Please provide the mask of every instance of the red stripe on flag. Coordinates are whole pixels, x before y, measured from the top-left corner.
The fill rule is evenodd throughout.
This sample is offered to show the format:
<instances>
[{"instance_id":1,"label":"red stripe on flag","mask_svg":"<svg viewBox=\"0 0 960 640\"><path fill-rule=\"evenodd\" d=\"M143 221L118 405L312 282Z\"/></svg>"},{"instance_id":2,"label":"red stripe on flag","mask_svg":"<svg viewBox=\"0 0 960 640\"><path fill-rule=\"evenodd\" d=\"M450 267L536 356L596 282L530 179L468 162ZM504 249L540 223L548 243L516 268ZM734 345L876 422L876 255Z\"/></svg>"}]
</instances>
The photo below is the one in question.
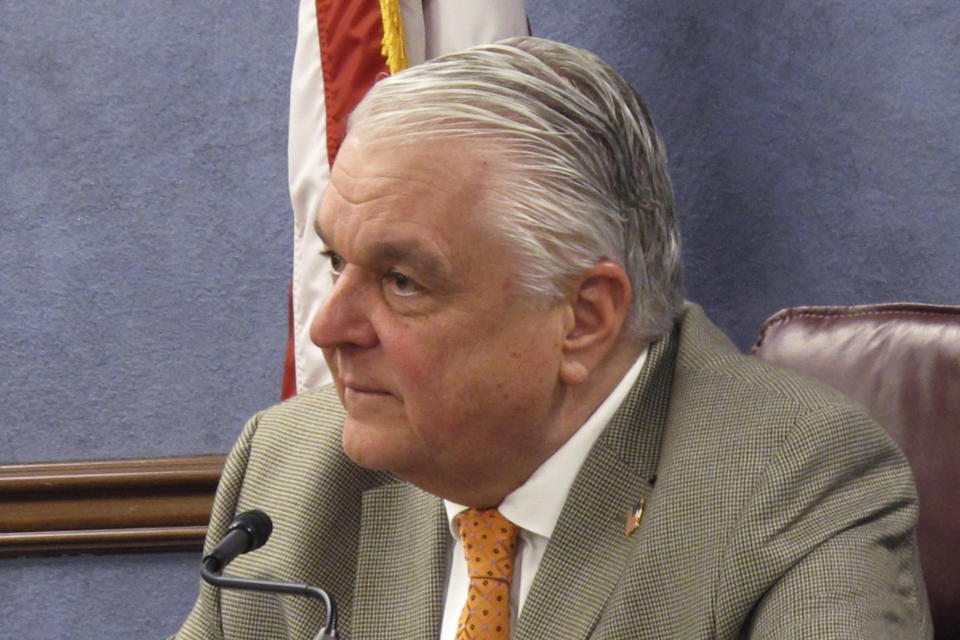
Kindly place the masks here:
<instances>
[{"instance_id":1,"label":"red stripe on flag","mask_svg":"<svg viewBox=\"0 0 960 640\"><path fill-rule=\"evenodd\" d=\"M388 73L384 58L381 53L383 30L379 0L317 0L318 29L325 91L328 156L331 166L343 137L347 118L349 114L379 77Z\"/></svg>"},{"instance_id":2,"label":"red stripe on flag","mask_svg":"<svg viewBox=\"0 0 960 640\"><path fill-rule=\"evenodd\" d=\"M379 0L316 0L316 6L319 46L323 72L326 115L326 137L329 163L332 164L344 135L347 118L353 109L379 77L388 73L385 60L381 53L383 30ZM289 303L288 342L282 384L282 400L291 397L297 393L294 334L293 329L292 288Z\"/></svg>"},{"instance_id":3,"label":"red stripe on flag","mask_svg":"<svg viewBox=\"0 0 960 640\"><path fill-rule=\"evenodd\" d=\"M287 399L294 396L297 392L295 366L295 357L293 323L293 290L292 284L288 291L288 342L286 350L281 393L281 399Z\"/></svg>"}]
</instances>

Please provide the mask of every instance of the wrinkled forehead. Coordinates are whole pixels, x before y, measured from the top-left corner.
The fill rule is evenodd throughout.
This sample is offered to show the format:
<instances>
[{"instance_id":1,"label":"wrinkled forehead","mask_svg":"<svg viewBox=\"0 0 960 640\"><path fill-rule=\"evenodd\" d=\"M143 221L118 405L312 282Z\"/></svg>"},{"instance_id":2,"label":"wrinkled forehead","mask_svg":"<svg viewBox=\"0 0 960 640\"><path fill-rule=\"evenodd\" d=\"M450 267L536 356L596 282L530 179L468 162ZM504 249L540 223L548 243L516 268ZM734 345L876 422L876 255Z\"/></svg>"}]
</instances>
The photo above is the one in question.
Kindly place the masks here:
<instances>
[{"instance_id":1,"label":"wrinkled forehead","mask_svg":"<svg viewBox=\"0 0 960 640\"><path fill-rule=\"evenodd\" d=\"M315 224L320 237L331 238L334 229L340 217L351 216L359 220L386 220L401 224L421 224L453 234L464 232L468 226L475 232L486 226L486 220L495 214L497 207L491 205L502 190L500 186L501 163L495 150L481 141L422 139L405 140L383 139L358 130L347 136L334 164Z\"/></svg>"}]
</instances>

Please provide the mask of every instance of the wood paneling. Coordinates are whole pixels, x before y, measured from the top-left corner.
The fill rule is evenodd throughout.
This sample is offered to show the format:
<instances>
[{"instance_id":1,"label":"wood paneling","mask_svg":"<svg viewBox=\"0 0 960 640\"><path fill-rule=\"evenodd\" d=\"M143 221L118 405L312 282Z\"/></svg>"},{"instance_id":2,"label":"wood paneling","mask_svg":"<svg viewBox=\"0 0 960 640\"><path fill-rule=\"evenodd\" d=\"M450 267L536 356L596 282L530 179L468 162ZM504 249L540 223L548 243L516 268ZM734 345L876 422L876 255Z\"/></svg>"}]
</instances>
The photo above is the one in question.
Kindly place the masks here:
<instances>
[{"instance_id":1,"label":"wood paneling","mask_svg":"<svg viewBox=\"0 0 960 640\"><path fill-rule=\"evenodd\" d=\"M159 551L201 549L215 490L224 461L223 455L190 457L33 464L0 465L0 556Z\"/></svg>"}]
</instances>

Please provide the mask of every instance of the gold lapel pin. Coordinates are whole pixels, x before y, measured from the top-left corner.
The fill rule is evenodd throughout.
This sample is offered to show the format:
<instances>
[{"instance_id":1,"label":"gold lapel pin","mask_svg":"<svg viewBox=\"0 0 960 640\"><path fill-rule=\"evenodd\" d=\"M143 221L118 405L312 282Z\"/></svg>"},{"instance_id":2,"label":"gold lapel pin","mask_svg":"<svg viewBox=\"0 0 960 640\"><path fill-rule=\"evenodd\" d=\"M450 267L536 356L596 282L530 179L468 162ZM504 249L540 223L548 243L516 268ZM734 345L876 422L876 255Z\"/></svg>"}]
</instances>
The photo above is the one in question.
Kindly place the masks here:
<instances>
[{"instance_id":1,"label":"gold lapel pin","mask_svg":"<svg viewBox=\"0 0 960 640\"><path fill-rule=\"evenodd\" d=\"M643 516L645 504L645 499L641 497L632 509L628 510L626 519L625 530L625 535L629 537L639 528Z\"/></svg>"}]
</instances>

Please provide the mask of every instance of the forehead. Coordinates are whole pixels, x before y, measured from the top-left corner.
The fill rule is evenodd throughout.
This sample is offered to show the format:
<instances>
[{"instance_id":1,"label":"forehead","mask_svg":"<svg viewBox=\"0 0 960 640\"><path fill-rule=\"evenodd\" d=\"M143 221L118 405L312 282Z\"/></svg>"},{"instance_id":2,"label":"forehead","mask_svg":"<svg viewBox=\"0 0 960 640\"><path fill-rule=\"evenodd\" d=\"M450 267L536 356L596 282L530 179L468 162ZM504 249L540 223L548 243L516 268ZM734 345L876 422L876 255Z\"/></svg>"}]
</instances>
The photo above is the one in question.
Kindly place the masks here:
<instances>
[{"instance_id":1,"label":"forehead","mask_svg":"<svg viewBox=\"0 0 960 640\"><path fill-rule=\"evenodd\" d=\"M487 235L492 228L489 223L490 207L486 206L494 184L497 162L490 149L474 141L458 140L424 140L407 143L385 143L350 134L342 147L333 168L315 225L317 231L330 246L359 240L384 242L386 236L393 238L392 246L406 248L429 239L453 239L472 233Z\"/></svg>"}]
</instances>

